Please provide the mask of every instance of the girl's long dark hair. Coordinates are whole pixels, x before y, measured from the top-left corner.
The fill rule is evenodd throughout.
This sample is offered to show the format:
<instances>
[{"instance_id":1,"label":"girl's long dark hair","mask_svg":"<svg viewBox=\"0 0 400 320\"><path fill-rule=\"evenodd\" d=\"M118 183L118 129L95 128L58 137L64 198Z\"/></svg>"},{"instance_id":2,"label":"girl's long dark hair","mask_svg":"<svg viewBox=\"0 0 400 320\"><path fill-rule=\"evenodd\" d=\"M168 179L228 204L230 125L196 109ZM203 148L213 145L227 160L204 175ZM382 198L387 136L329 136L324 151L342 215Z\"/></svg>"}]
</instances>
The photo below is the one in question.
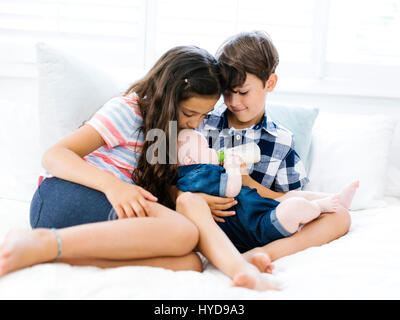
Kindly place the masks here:
<instances>
[{"instance_id":1,"label":"girl's long dark hair","mask_svg":"<svg viewBox=\"0 0 400 320\"><path fill-rule=\"evenodd\" d=\"M218 97L222 94L221 81L218 63L214 57L205 50L194 46L179 46L169 50L159 59L145 77L135 83L126 91L125 95L135 93L138 97L141 112L143 116L143 125L142 129L145 139L137 167L132 174L132 178L136 183L150 192L158 198L159 202L168 207L174 208L175 202L170 193L170 186L175 183L178 168L176 163L169 163L168 159L171 159L169 152L171 142L176 146L176 141L167 141L170 136L170 121L178 121L179 102L196 96L213 96ZM162 129L167 138L166 145L166 153L167 164L149 163L146 158L147 152L152 142L146 140L147 133L153 129Z\"/></svg>"}]
</instances>

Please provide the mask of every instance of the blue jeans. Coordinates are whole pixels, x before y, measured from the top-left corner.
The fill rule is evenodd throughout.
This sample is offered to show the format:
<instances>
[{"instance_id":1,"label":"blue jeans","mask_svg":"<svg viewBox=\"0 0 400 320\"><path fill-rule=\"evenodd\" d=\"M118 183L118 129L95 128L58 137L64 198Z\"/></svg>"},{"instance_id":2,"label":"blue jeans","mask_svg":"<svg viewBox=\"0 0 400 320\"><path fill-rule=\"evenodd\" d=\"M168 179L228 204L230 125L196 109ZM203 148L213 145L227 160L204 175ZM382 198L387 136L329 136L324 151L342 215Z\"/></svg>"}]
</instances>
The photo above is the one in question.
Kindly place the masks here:
<instances>
[{"instance_id":1,"label":"blue jeans","mask_svg":"<svg viewBox=\"0 0 400 320\"><path fill-rule=\"evenodd\" d=\"M236 199L239 202L229 210L237 212L234 216L224 217L225 222L216 222L240 252L244 252L257 247L263 246L275 240L286 237L292 234L285 230L276 217L276 208L280 203L272 199L261 197L255 189L243 186ZM226 183L227 178L223 168L217 165L205 164L186 165L179 167L178 180L177 184L179 189L183 191L196 192L201 192L216 196L225 196Z\"/></svg>"},{"instance_id":2,"label":"blue jeans","mask_svg":"<svg viewBox=\"0 0 400 320\"><path fill-rule=\"evenodd\" d=\"M67 181L54 177L44 179L34 194L30 208L30 223L33 228L61 228L90 223L117 219L116 214L107 198L103 193L85 186Z\"/></svg>"}]
</instances>

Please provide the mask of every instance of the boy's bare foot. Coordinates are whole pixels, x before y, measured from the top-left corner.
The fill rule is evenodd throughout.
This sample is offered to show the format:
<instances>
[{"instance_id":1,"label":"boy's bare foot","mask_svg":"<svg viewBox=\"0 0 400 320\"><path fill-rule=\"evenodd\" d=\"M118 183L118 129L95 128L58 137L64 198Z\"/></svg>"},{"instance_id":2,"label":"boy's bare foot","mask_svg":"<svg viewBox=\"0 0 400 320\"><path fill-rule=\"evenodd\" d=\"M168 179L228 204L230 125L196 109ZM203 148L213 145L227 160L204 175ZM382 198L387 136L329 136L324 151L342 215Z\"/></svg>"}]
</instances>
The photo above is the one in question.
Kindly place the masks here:
<instances>
[{"instance_id":1,"label":"boy's bare foot","mask_svg":"<svg viewBox=\"0 0 400 320\"><path fill-rule=\"evenodd\" d=\"M247 261L257 267L258 270L263 273L269 273L271 274L274 267L268 254L263 252L258 252L251 251L244 253L243 256L246 260Z\"/></svg>"},{"instance_id":2,"label":"boy's bare foot","mask_svg":"<svg viewBox=\"0 0 400 320\"><path fill-rule=\"evenodd\" d=\"M242 272L238 273L237 275L233 277L233 287L242 287L250 289L259 291L274 290L279 290L279 288L268 280L266 276L250 265L253 268L248 268Z\"/></svg>"},{"instance_id":3,"label":"boy's bare foot","mask_svg":"<svg viewBox=\"0 0 400 320\"><path fill-rule=\"evenodd\" d=\"M340 194L338 194L336 195L316 200L312 200L320 207L321 210L321 213L332 212L336 212L338 208L340 201Z\"/></svg>"},{"instance_id":4,"label":"boy's bare foot","mask_svg":"<svg viewBox=\"0 0 400 320\"><path fill-rule=\"evenodd\" d=\"M340 203L344 208L349 209L356 191L359 186L359 181L354 181L343 189L342 190L339 194L340 198L339 199Z\"/></svg>"},{"instance_id":5,"label":"boy's bare foot","mask_svg":"<svg viewBox=\"0 0 400 320\"><path fill-rule=\"evenodd\" d=\"M14 230L9 232L0 246L0 277L17 270L40 263L42 263L54 260L57 254L58 248L56 238L52 231L47 229L37 229L33 230Z\"/></svg>"}]
</instances>

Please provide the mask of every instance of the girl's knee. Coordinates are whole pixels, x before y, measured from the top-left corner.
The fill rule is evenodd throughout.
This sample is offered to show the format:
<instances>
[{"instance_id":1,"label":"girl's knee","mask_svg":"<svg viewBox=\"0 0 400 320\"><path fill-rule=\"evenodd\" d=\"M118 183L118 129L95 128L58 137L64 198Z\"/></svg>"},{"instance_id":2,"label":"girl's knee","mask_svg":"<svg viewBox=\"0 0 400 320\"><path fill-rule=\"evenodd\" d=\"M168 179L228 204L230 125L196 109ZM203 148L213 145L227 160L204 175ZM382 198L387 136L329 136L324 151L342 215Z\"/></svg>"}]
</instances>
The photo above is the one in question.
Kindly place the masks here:
<instances>
[{"instance_id":1,"label":"girl's knee","mask_svg":"<svg viewBox=\"0 0 400 320\"><path fill-rule=\"evenodd\" d=\"M177 197L176 202L176 211L190 218L194 215L196 215L199 210L204 214L208 213L207 212L211 215L207 202L199 195L194 193L189 192L185 192L183 193Z\"/></svg>"},{"instance_id":2,"label":"girl's knee","mask_svg":"<svg viewBox=\"0 0 400 320\"><path fill-rule=\"evenodd\" d=\"M200 195L190 192L183 192L177 197L176 202L177 206L190 206L190 204L201 202L205 202L205 201Z\"/></svg>"},{"instance_id":3,"label":"girl's knee","mask_svg":"<svg viewBox=\"0 0 400 320\"><path fill-rule=\"evenodd\" d=\"M31 201L30 208L30 224L32 228L37 228L39 223L40 215L42 208L43 201L42 200L38 192L38 190L37 189Z\"/></svg>"}]
</instances>

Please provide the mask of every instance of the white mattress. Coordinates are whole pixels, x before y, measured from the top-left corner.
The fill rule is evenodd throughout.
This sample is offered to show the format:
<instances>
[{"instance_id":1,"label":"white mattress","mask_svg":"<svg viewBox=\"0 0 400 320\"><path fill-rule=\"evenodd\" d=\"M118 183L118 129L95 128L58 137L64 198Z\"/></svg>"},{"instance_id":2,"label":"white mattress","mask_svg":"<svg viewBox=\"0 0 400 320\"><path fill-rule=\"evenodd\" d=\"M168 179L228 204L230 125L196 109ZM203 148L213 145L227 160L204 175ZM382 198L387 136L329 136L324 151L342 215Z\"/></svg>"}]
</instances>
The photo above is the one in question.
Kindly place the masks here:
<instances>
[{"instance_id":1,"label":"white mattress","mask_svg":"<svg viewBox=\"0 0 400 320\"><path fill-rule=\"evenodd\" d=\"M390 197L387 207L352 212L352 225L348 235L321 247L314 247L276 261L274 273L270 279L278 282L282 289L278 291L257 292L241 288L233 288L229 279L208 263L203 273L188 271L174 272L160 268L140 267L122 267L111 269L102 269L94 267L81 267L50 263L35 266L9 274L0 279L0 299L171 299L298 299L400 299L400 200ZM11 228L29 228L29 202L0 199L0 242Z\"/></svg>"}]
</instances>

